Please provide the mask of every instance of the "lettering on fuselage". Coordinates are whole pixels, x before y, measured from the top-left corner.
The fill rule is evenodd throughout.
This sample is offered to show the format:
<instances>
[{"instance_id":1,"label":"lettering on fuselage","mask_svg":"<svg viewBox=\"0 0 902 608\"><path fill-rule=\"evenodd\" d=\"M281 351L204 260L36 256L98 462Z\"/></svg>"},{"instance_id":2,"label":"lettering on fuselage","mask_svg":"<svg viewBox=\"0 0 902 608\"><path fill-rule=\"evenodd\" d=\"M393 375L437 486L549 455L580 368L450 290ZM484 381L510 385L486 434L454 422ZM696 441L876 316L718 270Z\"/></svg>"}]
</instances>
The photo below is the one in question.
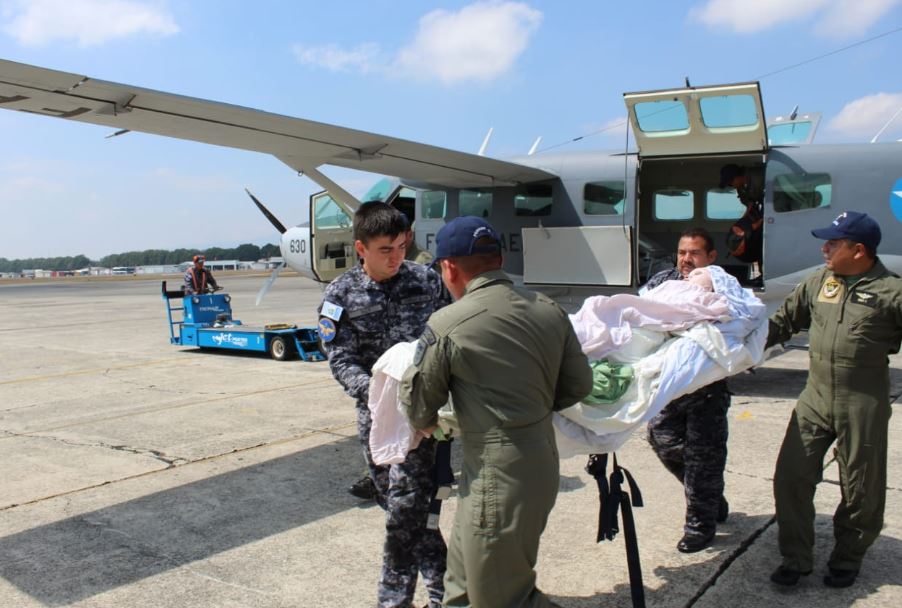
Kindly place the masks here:
<instances>
[{"instance_id":1,"label":"lettering on fuselage","mask_svg":"<svg viewBox=\"0 0 902 608\"><path fill-rule=\"evenodd\" d=\"M517 253L521 252L521 235L518 233L500 233L502 250L511 253ZM426 241L427 249L434 252L435 233L426 233Z\"/></svg>"}]
</instances>

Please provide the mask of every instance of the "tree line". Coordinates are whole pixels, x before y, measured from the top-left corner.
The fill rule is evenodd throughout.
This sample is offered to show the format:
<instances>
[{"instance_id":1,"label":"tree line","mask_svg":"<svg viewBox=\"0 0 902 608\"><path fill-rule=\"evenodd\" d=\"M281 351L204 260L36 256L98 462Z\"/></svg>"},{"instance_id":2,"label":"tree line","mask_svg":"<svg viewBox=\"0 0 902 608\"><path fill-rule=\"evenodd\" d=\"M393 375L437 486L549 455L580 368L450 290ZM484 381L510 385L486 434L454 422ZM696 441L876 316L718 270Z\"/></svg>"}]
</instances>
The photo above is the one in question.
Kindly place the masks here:
<instances>
[{"instance_id":1,"label":"tree line","mask_svg":"<svg viewBox=\"0 0 902 608\"><path fill-rule=\"evenodd\" d=\"M15 259L0 258L0 272L10 272L17 273L27 269L37 269L61 271L72 271L91 266L113 267L122 266L175 265L192 259L194 255L201 253L209 260L231 260L252 261L282 255L277 244L267 244L261 247L253 244L242 244L234 248L212 247L202 251L181 248L173 250L154 249L111 254L103 257L99 260L92 260L84 255L58 257Z\"/></svg>"}]
</instances>

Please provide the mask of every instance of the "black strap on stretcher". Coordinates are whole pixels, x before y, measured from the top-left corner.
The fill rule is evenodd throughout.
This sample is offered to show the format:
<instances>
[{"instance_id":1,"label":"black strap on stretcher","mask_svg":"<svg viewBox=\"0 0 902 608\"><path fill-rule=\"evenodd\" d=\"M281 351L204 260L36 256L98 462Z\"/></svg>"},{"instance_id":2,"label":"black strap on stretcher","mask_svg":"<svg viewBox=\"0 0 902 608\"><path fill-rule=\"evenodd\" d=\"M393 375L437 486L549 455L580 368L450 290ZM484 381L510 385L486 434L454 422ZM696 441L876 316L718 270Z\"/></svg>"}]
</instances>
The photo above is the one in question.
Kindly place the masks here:
<instances>
[{"instance_id":1,"label":"black strap on stretcher","mask_svg":"<svg viewBox=\"0 0 902 608\"><path fill-rule=\"evenodd\" d=\"M451 486L455 482L451 462L451 442L454 440L450 438L446 440L437 441L433 474L433 479L435 483L435 490L430 503L427 524L427 529L438 529L442 501L450 496Z\"/></svg>"},{"instance_id":2,"label":"black strap on stretcher","mask_svg":"<svg viewBox=\"0 0 902 608\"><path fill-rule=\"evenodd\" d=\"M643 502L640 490L630 472L618 464L616 454L613 455L613 467L609 481L606 477L608 454L591 454L585 470L594 477L598 485L600 506L596 542L613 539L620 530L618 523L618 511L620 511L622 519L633 608L646 608L635 525L631 507L643 507ZM621 487L625 479L629 487L629 492L624 491Z\"/></svg>"}]
</instances>

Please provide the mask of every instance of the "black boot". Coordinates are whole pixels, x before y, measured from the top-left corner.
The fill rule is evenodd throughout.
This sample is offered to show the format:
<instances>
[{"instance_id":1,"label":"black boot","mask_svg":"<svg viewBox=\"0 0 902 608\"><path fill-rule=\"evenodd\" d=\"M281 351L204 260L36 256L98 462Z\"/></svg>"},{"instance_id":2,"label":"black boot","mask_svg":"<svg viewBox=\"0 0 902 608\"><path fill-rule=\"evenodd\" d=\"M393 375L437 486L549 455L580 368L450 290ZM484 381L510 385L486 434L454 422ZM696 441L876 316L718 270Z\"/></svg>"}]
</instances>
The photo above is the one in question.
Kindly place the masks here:
<instances>
[{"instance_id":1,"label":"black boot","mask_svg":"<svg viewBox=\"0 0 902 608\"><path fill-rule=\"evenodd\" d=\"M369 475L367 475L356 482L348 489L349 493L358 498L365 500L371 500L375 499L376 491L374 483Z\"/></svg>"}]
</instances>

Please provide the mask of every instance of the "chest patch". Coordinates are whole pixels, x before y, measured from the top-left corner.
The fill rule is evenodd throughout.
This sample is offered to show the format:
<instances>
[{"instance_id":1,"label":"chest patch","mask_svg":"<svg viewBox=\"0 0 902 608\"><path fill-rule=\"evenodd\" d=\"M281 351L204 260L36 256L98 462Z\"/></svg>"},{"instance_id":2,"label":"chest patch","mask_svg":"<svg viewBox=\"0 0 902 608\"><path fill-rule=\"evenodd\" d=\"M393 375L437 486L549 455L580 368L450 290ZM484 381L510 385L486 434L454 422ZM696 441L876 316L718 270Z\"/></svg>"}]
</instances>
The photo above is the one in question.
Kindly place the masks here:
<instances>
[{"instance_id":1,"label":"chest patch","mask_svg":"<svg viewBox=\"0 0 902 608\"><path fill-rule=\"evenodd\" d=\"M835 303L839 301L844 291L844 284L835 278L830 276L824 283L819 293L818 298L819 302Z\"/></svg>"},{"instance_id":2,"label":"chest patch","mask_svg":"<svg viewBox=\"0 0 902 608\"><path fill-rule=\"evenodd\" d=\"M875 293L860 291L854 291L851 296L851 302L857 304L861 304L871 308L876 308L878 299Z\"/></svg>"}]
</instances>

